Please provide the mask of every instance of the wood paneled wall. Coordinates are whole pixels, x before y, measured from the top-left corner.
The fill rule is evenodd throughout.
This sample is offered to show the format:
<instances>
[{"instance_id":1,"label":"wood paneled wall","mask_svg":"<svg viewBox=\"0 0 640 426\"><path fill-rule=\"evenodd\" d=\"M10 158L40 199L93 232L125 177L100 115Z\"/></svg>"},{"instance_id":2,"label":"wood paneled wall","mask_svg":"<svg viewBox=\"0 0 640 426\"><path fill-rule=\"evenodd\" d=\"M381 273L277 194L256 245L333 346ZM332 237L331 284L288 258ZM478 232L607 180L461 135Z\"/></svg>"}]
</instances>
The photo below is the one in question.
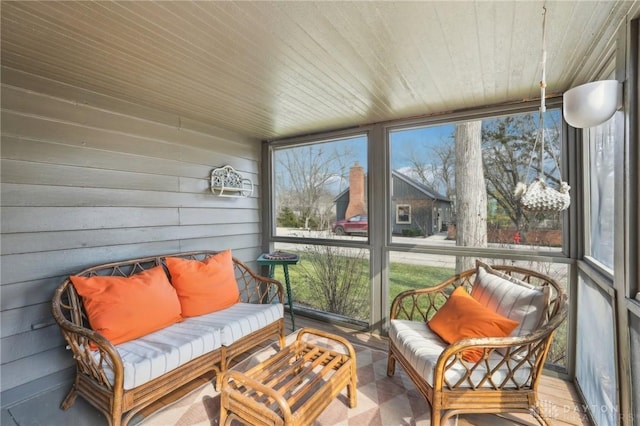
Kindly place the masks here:
<instances>
[{"instance_id":1,"label":"wood paneled wall","mask_svg":"<svg viewBox=\"0 0 640 426\"><path fill-rule=\"evenodd\" d=\"M232 249L235 256L251 264L260 253L261 242L258 185L251 197L244 199L216 197L209 189L209 174L213 168L228 164L258 184L260 164L260 142L159 111L6 68L2 68L1 212L1 313L1 382L3 406L64 381L72 361L50 312L51 296L64 277L91 265L129 258L199 249Z\"/></svg>"}]
</instances>

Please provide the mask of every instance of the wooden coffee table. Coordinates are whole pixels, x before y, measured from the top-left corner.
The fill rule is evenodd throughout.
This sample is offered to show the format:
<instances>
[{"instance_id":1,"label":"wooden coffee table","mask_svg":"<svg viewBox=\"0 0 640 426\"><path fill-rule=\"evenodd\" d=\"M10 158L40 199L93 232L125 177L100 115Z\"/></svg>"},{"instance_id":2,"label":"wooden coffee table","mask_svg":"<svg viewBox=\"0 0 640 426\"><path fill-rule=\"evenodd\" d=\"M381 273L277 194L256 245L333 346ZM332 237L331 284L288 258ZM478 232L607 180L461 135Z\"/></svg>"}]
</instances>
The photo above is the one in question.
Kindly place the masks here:
<instances>
[{"instance_id":1,"label":"wooden coffee table","mask_svg":"<svg viewBox=\"0 0 640 426\"><path fill-rule=\"evenodd\" d=\"M350 408L355 407L357 402L356 385L356 361L355 352L351 344L344 338L315 329L305 328L300 330L295 341L291 344L245 372L230 370L224 374L222 382L220 425L229 425L234 419L250 425L310 425L341 391L346 387ZM332 343L336 343L345 349L345 353L308 341L309 335L325 338Z\"/></svg>"}]
</instances>

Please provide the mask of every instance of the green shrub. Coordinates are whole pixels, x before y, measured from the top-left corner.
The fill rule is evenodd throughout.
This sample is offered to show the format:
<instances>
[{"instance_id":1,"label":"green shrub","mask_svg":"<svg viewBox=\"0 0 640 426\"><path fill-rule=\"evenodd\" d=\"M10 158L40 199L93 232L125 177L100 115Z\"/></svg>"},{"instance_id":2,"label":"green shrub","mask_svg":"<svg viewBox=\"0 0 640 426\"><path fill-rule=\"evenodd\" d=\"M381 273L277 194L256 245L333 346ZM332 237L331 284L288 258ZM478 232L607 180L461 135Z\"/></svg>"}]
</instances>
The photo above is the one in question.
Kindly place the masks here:
<instances>
[{"instance_id":1,"label":"green shrub","mask_svg":"<svg viewBox=\"0 0 640 426\"><path fill-rule=\"evenodd\" d=\"M300 271L299 278L306 288L308 292L309 301L313 301L314 307L329 312L357 319L368 320L369 310L368 269L364 250L350 251L342 247L320 246L309 246L304 254L305 262L300 264Z\"/></svg>"},{"instance_id":2,"label":"green shrub","mask_svg":"<svg viewBox=\"0 0 640 426\"><path fill-rule=\"evenodd\" d=\"M413 228L411 229L403 229L402 231L402 235L406 237L417 237L424 236L424 233L418 228Z\"/></svg>"},{"instance_id":3,"label":"green shrub","mask_svg":"<svg viewBox=\"0 0 640 426\"><path fill-rule=\"evenodd\" d=\"M299 219L293 211L288 207L284 207L281 211L277 218L277 225L281 227L285 227L294 228L300 227L299 223Z\"/></svg>"}]
</instances>

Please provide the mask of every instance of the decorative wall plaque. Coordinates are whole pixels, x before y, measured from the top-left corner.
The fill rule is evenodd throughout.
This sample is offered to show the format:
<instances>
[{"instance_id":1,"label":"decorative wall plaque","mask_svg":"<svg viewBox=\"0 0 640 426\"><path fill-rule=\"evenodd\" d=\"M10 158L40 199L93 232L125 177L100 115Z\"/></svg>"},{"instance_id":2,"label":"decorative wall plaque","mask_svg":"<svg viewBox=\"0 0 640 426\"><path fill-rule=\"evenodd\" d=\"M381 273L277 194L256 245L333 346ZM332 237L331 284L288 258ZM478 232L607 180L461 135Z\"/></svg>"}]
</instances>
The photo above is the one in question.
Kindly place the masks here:
<instances>
[{"instance_id":1,"label":"decorative wall plaque","mask_svg":"<svg viewBox=\"0 0 640 426\"><path fill-rule=\"evenodd\" d=\"M211 173L211 191L216 195L224 197L233 197L242 198L249 197L253 191L253 184L251 180L247 178L243 178L233 167L227 165L220 168L214 169Z\"/></svg>"}]
</instances>

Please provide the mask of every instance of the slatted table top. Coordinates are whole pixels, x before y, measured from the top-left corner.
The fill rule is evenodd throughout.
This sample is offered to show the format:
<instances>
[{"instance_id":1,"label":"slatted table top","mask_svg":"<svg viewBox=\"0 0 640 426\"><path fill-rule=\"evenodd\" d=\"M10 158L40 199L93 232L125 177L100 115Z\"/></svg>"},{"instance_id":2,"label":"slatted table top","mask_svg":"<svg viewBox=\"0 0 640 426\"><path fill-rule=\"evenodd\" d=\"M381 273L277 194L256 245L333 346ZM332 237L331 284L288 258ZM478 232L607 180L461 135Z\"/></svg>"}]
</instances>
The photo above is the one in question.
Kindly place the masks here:
<instances>
[{"instance_id":1,"label":"slatted table top","mask_svg":"<svg viewBox=\"0 0 640 426\"><path fill-rule=\"evenodd\" d=\"M311 423L341 391L344 387L349 386L349 406L354 407L356 403L355 353L349 343L345 341L348 346L345 353L299 339L259 364L244 372L232 371L227 374L222 392L221 425L229 414L229 420L236 416L252 424L274 424L294 425Z\"/></svg>"}]
</instances>

